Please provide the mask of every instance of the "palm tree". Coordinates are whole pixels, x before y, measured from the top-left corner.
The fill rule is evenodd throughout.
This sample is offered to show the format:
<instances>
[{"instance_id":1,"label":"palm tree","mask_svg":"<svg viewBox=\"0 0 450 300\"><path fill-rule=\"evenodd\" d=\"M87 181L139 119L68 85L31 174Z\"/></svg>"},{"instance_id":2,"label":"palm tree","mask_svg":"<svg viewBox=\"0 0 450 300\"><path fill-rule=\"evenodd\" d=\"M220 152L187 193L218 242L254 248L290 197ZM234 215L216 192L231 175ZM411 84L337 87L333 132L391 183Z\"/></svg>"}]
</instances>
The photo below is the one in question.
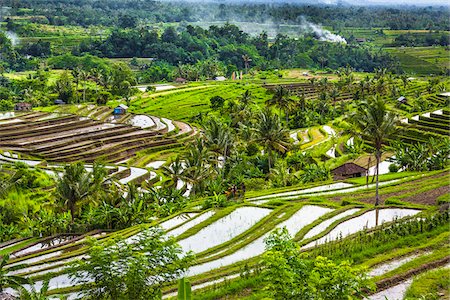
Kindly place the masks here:
<instances>
[{"instance_id":1,"label":"palm tree","mask_svg":"<svg viewBox=\"0 0 450 300\"><path fill-rule=\"evenodd\" d=\"M248 90L246 90L240 97L239 99L241 104L245 106L246 107L250 105L256 103L253 100L253 98L252 93Z\"/></svg>"},{"instance_id":2,"label":"palm tree","mask_svg":"<svg viewBox=\"0 0 450 300\"><path fill-rule=\"evenodd\" d=\"M381 158L383 146L389 138L393 137L398 130L396 126L396 117L393 113L388 111L386 106L382 98L377 96L362 102L358 107L355 113L350 118L351 123L354 125L355 133L363 140L369 141L375 149L376 167L376 193L375 206L379 206L379 165Z\"/></svg>"},{"instance_id":3,"label":"palm tree","mask_svg":"<svg viewBox=\"0 0 450 300\"><path fill-rule=\"evenodd\" d=\"M203 135L205 142L206 146L213 152L223 156L225 161L230 151L233 144L233 137L229 126L226 124L214 118L211 118L206 121L203 127L204 127L204 131Z\"/></svg>"},{"instance_id":4,"label":"palm tree","mask_svg":"<svg viewBox=\"0 0 450 300\"><path fill-rule=\"evenodd\" d=\"M202 139L198 138L192 143L188 145L187 150L183 155L183 159L186 165L184 170L183 175L186 181L192 185L192 192L195 194L196 191L202 191L204 181L212 175L211 165L213 165L215 161L212 154L206 146L205 142Z\"/></svg>"},{"instance_id":5,"label":"palm tree","mask_svg":"<svg viewBox=\"0 0 450 300\"><path fill-rule=\"evenodd\" d=\"M80 78L83 82L83 102L87 101L86 100L86 83L89 78L90 75L89 72L85 71L81 71L80 76Z\"/></svg>"},{"instance_id":6,"label":"palm tree","mask_svg":"<svg viewBox=\"0 0 450 300\"><path fill-rule=\"evenodd\" d=\"M321 68L322 70L327 63L328 63L328 59L324 57L319 57L318 60L319 64L320 62Z\"/></svg>"},{"instance_id":7,"label":"palm tree","mask_svg":"<svg viewBox=\"0 0 450 300\"><path fill-rule=\"evenodd\" d=\"M36 290L33 285L31 291L29 291L24 288L21 289L20 298L22 300L46 300L50 299L47 295L47 293L49 289L49 279L45 279L42 286L39 291L36 291Z\"/></svg>"},{"instance_id":8,"label":"palm tree","mask_svg":"<svg viewBox=\"0 0 450 300\"><path fill-rule=\"evenodd\" d=\"M78 91L78 87L81 79L81 75L82 71L78 66L71 71L71 73L74 79L74 82L76 86L76 100L77 104L79 102Z\"/></svg>"},{"instance_id":9,"label":"palm tree","mask_svg":"<svg viewBox=\"0 0 450 300\"><path fill-rule=\"evenodd\" d=\"M1 180L0 183L0 198L1 198L5 197L8 193L20 180L24 174L22 170L20 169L10 176L7 180ZM2 167L3 166L0 166L0 170Z\"/></svg>"},{"instance_id":10,"label":"palm tree","mask_svg":"<svg viewBox=\"0 0 450 300\"><path fill-rule=\"evenodd\" d=\"M286 88L282 86L277 86L277 87L274 94L272 98L266 101L266 105L271 106L275 106L279 108L280 110L280 117L281 115L281 111L284 110L285 112L286 120L286 124L290 123L289 122L289 110L294 106L295 102L295 101L291 96L291 91Z\"/></svg>"},{"instance_id":11,"label":"palm tree","mask_svg":"<svg viewBox=\"0 0 450 300\"><path fill-rule=\"evenodd\" d=\"M176 187L179 180L184 180L183 173L185 166L180 157L181 156L177 156L173 162L168 166L166 165L161 167L162 172L166 177L170 179L166 185L170 187Z\"/></svg>"},{"instance_id":12,"label":"palm tree","mask_svg":"<svg viewBox=\"0 0 450 300\"><path fill-rule=\"evenodd\" d=\"M9 255L6 255L2 257L0 264L0 296L3 292L4 288L8 287L15 288L20 288L22 285L30 283L29 280L23 277L15 275L7 275L8 273L12 271L21 269L24 265L12 266L14 267L5 268L9 259Z\"/></svg>"},{"instance_id":13,"label":"palm tree","mask_svg":"<svg viewBox=\"0 0 450 300\"><path fill-rule=\"evenodd\" d=\"M62 177L58 179L56 187L56 196L59 200L63 201L69 210L71 214L72 223L73 223L75 214L76 205L80 202L88 198L89 194L90 196L92 182L91 178L91 174L86 171L84 165L80 162L76 163L65 166L64 173Z\"/></svg>"},{"instance_id":14,"label":"palm tree","mask_svg":"<svg viewBox=\"0 0 450 300\"><path fill-rule=\"evenodd\" d=\"M246 54L244 54L243 56L242 54L242 58L244 63L246 74L248 73L249 63L253 60Z\"/></svg>"},{"instance_id":15,"label":"palm tree","mask_svg":"<svg viewBox=\"0 0 450 300\"><path fill-rule=\"evenodd\" d=\"M256 133L255 141L265 147L268 153L269 165L269 171L272 166L271 161L272 155L272 151L276 151L280 153L284 153L288 150L290 137L289 136L289 132L287 129L283 128L279 118L277 115L272 113L269 108L267 108L259 114L259 121L255 129Z\"/></svg>"}]
</instances>

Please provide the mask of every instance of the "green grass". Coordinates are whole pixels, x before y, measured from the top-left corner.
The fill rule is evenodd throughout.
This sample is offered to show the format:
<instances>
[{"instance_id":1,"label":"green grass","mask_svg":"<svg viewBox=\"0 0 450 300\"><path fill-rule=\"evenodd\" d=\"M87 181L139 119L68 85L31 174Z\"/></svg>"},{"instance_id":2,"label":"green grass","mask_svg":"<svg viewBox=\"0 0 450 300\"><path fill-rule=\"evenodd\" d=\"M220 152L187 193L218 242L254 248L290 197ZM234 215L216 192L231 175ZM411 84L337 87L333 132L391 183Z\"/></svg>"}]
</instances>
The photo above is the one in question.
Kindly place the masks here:
<instances>
[{"instance_id":1,"label":"green grass","mask_svg":"<svg viewBox=\"0 0 450 300\"><path fill-rule=\"evenodd\" d=\"M19 250L37 241L39 239L35 238L31 238L23 241L16 245L15 246L9 247L0 251L0 256L8 255L15 251Z\"/></svg>"},{"instance_id":2,"label":"green grass","mask_svg":"<svg viewBox=\"0 0 450 300\"><path fill-rule=\"evenodd\" d=\"M405 300L420 299L430 299L428 300L437 299L449 299L450 281L450 269L447 267L430 271L420 275L414 279L411 285L407 290L404 298Z\"/></svg>"},{"instance_id":3,"label":"green grass","mask_svg":"<svg viewBox=\"0 0 450 300\"><path fill-rule=\"evenodd\" d=\"M397 268L386 273L380 276L376 277L376 280L379 280L392 277L400 274L405 273L410 270L432 262L442 259L450 255L450 249L448 245L446 245L438 249L437 249L430 254L421 256L406 263Z\"/></svg>"},{"instance_id":4,"label":"green grass","mask_svg":"<svg viewBox=\"0 0 450 300\"><path fill-rule=\"evenodd\" d=\"M145 94L139 99L132 101L130 108L131 112L152 114L160 117L164 117L175 120L184 120L186 121L200 113L206 113L210 111L210 98L216 96L220 96L227 100L237 99L241 95L248 89L251 91L256 103L260 104L271 97L265 88L257 84L246 84L242 82L228 82L224 83L206 83L202 86L181 89L152 94Z\"/></svg>"},{"instance_id":5,"label":"green grass","mask_svg":"<svg viewBox=\"0 0 450 300\"><path fill-rule=\"evenodd\" d=\"M386 48L386 50L398 58L401 66L407 73L422 75L436 74L440 74L442 70L450 70L450 57L449 50L447 50L443 47L405 47L403 48Z\"/></svg>"},{"instance_id":6,"label":"green grass","mask_svg":"<svg viewBox=\"0 0 450 300\"><path fill-rule=\"evenodd\" d=\"M379 182L382 182L396 179L400 179L412 176L416 176L422 174L422 172L415 172L409 171L407 172L389 173L381 175L379 175ZM361 185L367 184L366 183L366 177L361 177L357 178L353 178L345 180L345 182ZM369 185L372 181L372 176L370 176L369 179Z\"/></svg>"}]
</instances>

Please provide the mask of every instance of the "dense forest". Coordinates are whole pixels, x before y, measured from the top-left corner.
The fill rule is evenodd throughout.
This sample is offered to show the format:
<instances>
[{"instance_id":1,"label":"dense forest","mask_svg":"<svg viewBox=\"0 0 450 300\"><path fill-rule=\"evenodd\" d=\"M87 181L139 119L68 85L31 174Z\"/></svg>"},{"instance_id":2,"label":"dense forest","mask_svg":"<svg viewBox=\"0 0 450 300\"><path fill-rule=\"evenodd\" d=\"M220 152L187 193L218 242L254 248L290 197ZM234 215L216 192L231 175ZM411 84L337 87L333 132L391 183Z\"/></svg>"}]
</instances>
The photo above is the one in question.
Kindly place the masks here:
<instances>
[{"instance_id":1,"label":"dense forest","mask_svg":"<svg viewBox=\"0 0 450 300\"><path fill-rule=\"evenodd\" d=\"M234 25L226 24L222 27L212 26L208 30L188 25L186 29L179 34L173 27L169 27L159 36L156 31L136 30L116 30L106 39L86 43L81 45L77 54L89 53L97 56L114 57L149 57L166 62L174 66L181 64L192 64L209 59L216 59L219 63L218 70L226 68L228 75L238 69L242 70L255 66L263 70L281 68L304 67L329 67L334 69L348 65L358 70L372 71L376 68L392 66L392 60L387 54L371 52L368 48L347 46L343 44L323 42L318 41L312 37L297 39L289 38L280 34L270 45L266 33L253 38ZM226 75L224 74L204 74L207 75Z\"/></svg>"},{"instance_id":2,"label":"dense forest","mask_svg":"<svg viewBox=\"0 0 450 300\"><path fill-rule=\"evenodd\" d=\"M300 18L304 18L308 21L339 29L345 27L386 27L392 29L437 29L444 30L449 27L449 21L446 15L442 13L442 7L404 7L400 8L384 7L359 7L316 5L275 4L245 4L193 3L188 3L181 1L168 1L112 0L108 1L90 0L55 0L51 1L29 0L5 0L2 5L12 8L14 14L25 16L40 16L40 21L54 25L105 25L110 26L119 24L126 27L140 19L149 22L178 22L185 21L189 22L200 21L243 21L261 23L268 22L290 24L297 24ZM177 2L174 6L172 2Z\"/></svg>"}]
</instances>

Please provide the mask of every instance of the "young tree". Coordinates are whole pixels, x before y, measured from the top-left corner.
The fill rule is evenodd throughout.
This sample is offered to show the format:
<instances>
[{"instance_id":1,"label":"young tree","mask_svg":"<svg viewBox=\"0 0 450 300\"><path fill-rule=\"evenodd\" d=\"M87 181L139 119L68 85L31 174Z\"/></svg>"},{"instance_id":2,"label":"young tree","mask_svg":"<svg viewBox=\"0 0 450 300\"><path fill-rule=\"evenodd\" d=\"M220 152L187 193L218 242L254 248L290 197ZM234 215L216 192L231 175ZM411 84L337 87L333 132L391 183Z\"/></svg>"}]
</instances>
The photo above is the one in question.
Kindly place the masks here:
<instances>
[{"instance_id":1,"label":"young tree","mask_svg":"<svg viewBox=\"0 0 450 300\"><path fill-rule=\"evenodd\" d=\"M39 291L37 291L33 285L31 291L26 290L28 289L22 288L20 290L20 300L46 300L50 299L47 295L47 293L49 289L49 279L45 279L47 280L44 280L43 284Z\"/></svg>"},{"instance_id":2,"label":"young tree","mask_svg":"<svg viewBox=\"0 0 450 300\"><path fill-rule=\"evenodd\" d=\"M58 93L58 97L62 100L66 102L68 102L72 99L74 90L73 92L72 80L71 80L67 71L66 71L61 74L61 75L55 84L55 91Z\"/></svg>"},{"instance_id":3,"label":"young tree","mask_svg":"<svg viewBox=\"0 0 450 300\"><path fill-rule=\"evenodd\" d=\"M79 162L70 165L66 165L64 169L64 173L62 177L58 179L56 187L56 196L59 200L63 201L69 210L71 214L72 222L73 224L76 209L76 205L80 202L86 199L90 195L92 183L92 175L85 170L83 163Z\"/></svg>"},{"instance_id":4,"label":"young tree","mask_svg":"<svg viewBox=\"0 0 450 300\"><path fill-rule=\"evenodd\" d=\"M358 106L356 111L350 116L350 121L354 126L354 134L358 136L363 140L369 141L369 143L375 148L376 168L376 193L375 206L379 206L379 165L381 158L383 146L388 139L394 136L394 135L398 130L396 126L396 117L394 113L388 111L384 101L381 97L376 96L366 101L364 101Z\"/></svg>"},{"instance_id":5,"label":"young tree","mask_svg":"<svg viewBox=\"0 0 450 300\"><path fill-rule=\"evenodd\" d=\"M215 96L211 98L210 99L210 105L211 109L215 110L219 110L219 109L223 108L225 101L225 99L223 97L219 96Z\"/></svg>"},{"instance_id":6,"label":"young tree","mask_svg":"<svg viewBox=\"0 0 450 300\"><path fill-rule=\"evenodd\" d=\"M5 268L9 259L9 255L5 255L1 258L0 265L0 296L2 295L4 288L9 287L16 289L20 288L22 285L30 283L29 282L29 280L23 277L15 275L8 275L9 272L20 269L23 266L18 266L7 268Z\"/></svg>"},{"instance_id":7,"label":"young tree","mask_svg":"<svg viewBox=\"0 0 450 300\"><path fill-rule=\"evenodd\" d=\"M157 227L144 230L130 239L125 240L120 238L102 243L95 240L90 246L88 254L90 258L86 260L79 260L70 267L69 275L74 283L86 283L93 282L93 285L86 285L87 289L83 293L91 299L101 299L105 300L128 299L141 300L154 299L161 296L161 288L164 283L170 282L182 277L193 258L192 254L183 255L181 247L176 244L174 239L166 237L162 229Z\"/></svg>"},{"instance_id":8,"label":"young tree","mask_svg":"<svg viewBox=\"0 0 450 300\"><path fill-rule=\"evenodd\" d=\"M324 257L319 256L314 259L310 259L304 254L300 254L300 246L292 240L286 228L278 229L265 240L267 252L264 254L262 262L263 268L263 276L265 283L265 289L271 298L275 299L316 300L357 299L361 298L363 289L369 289L373 286L362 269L352 267L349 262L344 261L338 264Z\"/></svg>"}]
</instances>

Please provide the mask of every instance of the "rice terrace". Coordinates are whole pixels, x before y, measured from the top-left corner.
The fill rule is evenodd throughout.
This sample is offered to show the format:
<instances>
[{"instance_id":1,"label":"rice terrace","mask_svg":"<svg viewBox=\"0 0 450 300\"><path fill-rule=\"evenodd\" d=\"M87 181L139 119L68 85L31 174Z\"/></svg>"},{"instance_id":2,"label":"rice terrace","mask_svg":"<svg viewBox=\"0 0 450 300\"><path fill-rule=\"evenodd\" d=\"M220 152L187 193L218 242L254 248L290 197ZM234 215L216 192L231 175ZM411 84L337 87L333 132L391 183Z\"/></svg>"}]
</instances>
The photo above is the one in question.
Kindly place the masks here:
<instances>
[{"instance_id":1,"label":"rice terrace","mask_svg":"<svg viewBox=\"0 0 450 300\"><path fill-rule=\"evenodd\" d=\"M0 2L0 300L91 299L117 300L178 299L274 299L325 300L364 299L373 300L450 299L450 5L444 1L325 1L87 0L4 0Z\"/></svg>"}]
</instances>

